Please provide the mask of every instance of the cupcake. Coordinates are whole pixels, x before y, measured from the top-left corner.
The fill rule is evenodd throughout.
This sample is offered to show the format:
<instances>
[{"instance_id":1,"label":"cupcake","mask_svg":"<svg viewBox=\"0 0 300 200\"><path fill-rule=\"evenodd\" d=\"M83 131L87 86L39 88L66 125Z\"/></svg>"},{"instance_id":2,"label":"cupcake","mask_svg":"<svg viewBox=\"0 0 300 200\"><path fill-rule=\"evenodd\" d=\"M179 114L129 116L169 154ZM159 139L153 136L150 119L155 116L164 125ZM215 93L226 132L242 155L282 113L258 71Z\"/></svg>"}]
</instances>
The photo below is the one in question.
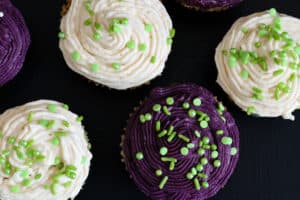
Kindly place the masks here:
<instances>
[{"instance_id":1,"label":"cupcake","mask_svg":"<svg viewBox=\"0 0 300 200\"><path fill-rule=\"evenodd\" d=\"M139 189L152 199L157 200L203 200L211 197L224 187L236 167L239 155L239 132L234 120L222 103L217 101L209 91L199 86L191 84L184 84L163 88L157 88L153 90L150 95L134 112L130 117L121 143L123 160L131 177Z\"/></svg>"},{"instance_id":2,"label":"cupcake","mask_svg":"<svg viewBox=\"0 0 300 200\"><path fill-rule=\"evenodd\" d=\"M217 81L224 90L237 105L249 115L254 114L263 117L276 117L281 116L285 119L295 120L292 112L300 106L300 83L298 69L300 69L300 37L298 33L300 32L300 20L296 18L286 15L277 13L275 9L270 10L253 14L249 16L240 18L235 22L216 49L215 60L218 70L218 76Z\"/></svg>"},{"instance_id":3,"label":"cupcake","mask_svg":"<svg viewBox=\"0 0 300 200\"><path fill-rule=\"evenodd\" d=\"M205 11L219 11L226 10L237 5L243 1L244 0L178 0L180 3L186 7L198 10Z\"/></svg>"},{"instance_id":4,"label":"cupcake","mask_svg":"<svg viewBox=\"0 0 300 200\"><path fill-rule=\"evenodd\" d=\"M30 42L30 37L28 29L24 21L24 19L19 10L13 6L10 0L0 0L0 31L1 29L0 36L0 87L6 83L14 78L18 73L22 67Z\"/></svg>"},{"instance_id":5,"label":"cupcake","mask_svg":"<svg viewBox=\"0 0 300 200\"><path fill-rule=\"evenodd\" d=\"M159 0L129 0L125 1L107 0L98 1L80 0L72 0L65 15L63 16L60 27L61 31L58 35L60 39L59 45L68 66L74 71L94 82L114 89L123 90L130 88L137 87L146 83L161 74L165 66L165 63L170 52L175 31L172 27L172 23L170 17L162 4Z\"/></svg>"},{"instance_id":6,"label":"cupcake","mask_svg":"<svg viewBox=\"0 0 300 200\"><path fill-rule=\"evenodd\" d=\"M88 175L92 155L90 152L84 129L81 123L83 118L74 114L68 110L68 106L54 101L44 100L40 100L7 110L0 117L0 200L67 200L73 198L78 194Z\"/></svg>"}]
</instances>

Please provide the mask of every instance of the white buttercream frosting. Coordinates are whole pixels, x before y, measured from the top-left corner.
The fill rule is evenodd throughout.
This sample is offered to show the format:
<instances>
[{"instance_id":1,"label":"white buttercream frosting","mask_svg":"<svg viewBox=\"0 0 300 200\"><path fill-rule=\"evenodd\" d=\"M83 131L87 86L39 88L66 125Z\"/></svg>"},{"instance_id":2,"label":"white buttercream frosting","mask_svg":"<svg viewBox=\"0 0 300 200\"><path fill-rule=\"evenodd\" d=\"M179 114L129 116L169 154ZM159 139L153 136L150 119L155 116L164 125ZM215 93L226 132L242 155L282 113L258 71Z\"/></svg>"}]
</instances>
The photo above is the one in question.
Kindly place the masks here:
<instances>
[{"instance_id":1,"label":"white buttercream frosting","mask_svg":"<svg viewBox=\"0 0 300 200\"><path fill-rule=\"evenodd\" d=\"M275 14L273 9L273 14L269 11L256 13L249 16L238 19L233 25L216 49L215 60L218 70L218 75L217 82L238 106L245 111L252 109L253 113L263 117L276 117L281 116L286 119L294 119L292 112L300 106L300 86L298 68L297 64L300 62L299 55L295 54L296 43L300 43L300 20L291 16ZM258 64L251 62L244 64L240 62L234 67L229 66L230 48L241 49L248 52L255 52L260 56L265 58L267 69L265 70ZM277 33L287 36L286 31L289 36L284 39L277 40L266 37L261 37L258 27L275 23L276 18L281 20L281 30ZM262 100L253 97L254 91L253 87L261 90ZM286 45L289 38L293 40L295 45L284 50L284 46ZM282 64L282 62L276 62L274 58L280 59L280 52L284 54L283 59L286 64ZM283 92L283 85L288 92ZM282 83L284 83L280 90L279 88ZM224 55L224 50L228 53ZM274 55L271 56L273 50Z\"/></svg>"},{"instance_id":2,"label":"white buttercream frosting","mask_svg":"<svg viewBox=\"0 0 300 200\"><path fill-rule=\"evenodd\" d=\"M74 197L79 193L89 173L90 163L92 156L88 148L89 146L84 129L77 115L71 112L62 104L54 101L44 100L40 100L7 110L0 117L0 130L1 134L0 143L0 178L0 200L66 200ZM31 157L33 149L37 153L33 154L41 157ZM8 164L10 172L5 174L5 169ZM9 151L9 155L5 155L5 151ZM26 185L26 181L30 181L30 185ZM33 141L31 146L29 145L30 141ZM63 174L55 177L59 173ZM75 169L69 169L75 166Z\"/></svg>"},{"instance_id":3,"label":"white buttercream frosting","mask_svg":"<svg viewBox=\"0 0 300 200\"><path fill-rule=\"evenodd\" d=\"M64 39L60 39L60 48L69 67L74 71L97 83L99 83L115 89L125 89L139 86L149 81L162 73L166 61L171 49L171 38L170 31L172 28L172 22L165 8L159 0L93 0L89 1L85 0L73 0L67 13L62 19L60 28L64 35ZM123 25L117 23L117 27L120 28L120 32L110 32L113 19L125 19L128 21ZM134 41L136 47L132 48L126 47L129 41ZM139 50L139 46L144 44L146 48L142 51ZM72 58L73 52L77 52L77 59ZM118 64L118 69L114 69L113 64ZM98 34L95 40L95 33ZM96 22L98 26L98 30L95 24Z\"/></svg>"}]
</instances>

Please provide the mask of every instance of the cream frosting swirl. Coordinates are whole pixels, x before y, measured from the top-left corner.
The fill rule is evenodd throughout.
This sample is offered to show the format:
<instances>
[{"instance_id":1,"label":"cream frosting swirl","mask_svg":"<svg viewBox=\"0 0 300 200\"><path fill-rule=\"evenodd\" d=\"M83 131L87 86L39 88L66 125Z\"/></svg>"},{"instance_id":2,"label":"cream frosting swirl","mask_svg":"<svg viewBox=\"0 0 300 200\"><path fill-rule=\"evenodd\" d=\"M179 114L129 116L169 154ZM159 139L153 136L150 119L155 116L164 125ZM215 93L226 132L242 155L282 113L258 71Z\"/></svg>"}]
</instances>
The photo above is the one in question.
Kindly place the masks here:
<instances>
[{"instance_id":1,"label":"cream frosting swirl","mask_svg":"<svg viewBox=\"0 0 300 200\"><path fill-rule=\"evenodd\" d=\"M254 113L263 117L276 117L281 116L286 119L294 120L292 112L300 106L300 84L298 75L299 61L300 47L298 43L300 42L300 20L290 16L278 14L275 9L263 12L255 13L249 16L238 19L232 26L216 49L215 60L218 70L218 75L217 82L239 107L249 114Z\"/></svg>"},{"instance_id":2,"label":"cream frosting swirl","mask_svg":"<svg viewBox=\"0 0 300 200\"><path fill-rule=\"evenodd\" d=\"M149 81L162 73L166 61L171 49L172 39L176 31L172 27L172 22L165 8L159 0L126 0L122 1L110 0L72 0L72 3L67 13L62 19L60 29L60 48L69 67L74 71L97 83L119 90L136 87Z\"/></svg>"},{"instance_id":3,"label":"cream frosting swirl","mask_svg":"<svg viewBox=\"0 0 300 200\"><path fill-rule=\"evenodd\" d=\"M79 117L68 110L68 106L54 101L44 100L40 100L7 110L0 117L0 199L3 200L66 200L70 198L74 198L79 192L87 177L89 172L90 163L92 156L88 148L88 144L84 129L81 123L82 117Z\"/></svg>"}]
</instances>

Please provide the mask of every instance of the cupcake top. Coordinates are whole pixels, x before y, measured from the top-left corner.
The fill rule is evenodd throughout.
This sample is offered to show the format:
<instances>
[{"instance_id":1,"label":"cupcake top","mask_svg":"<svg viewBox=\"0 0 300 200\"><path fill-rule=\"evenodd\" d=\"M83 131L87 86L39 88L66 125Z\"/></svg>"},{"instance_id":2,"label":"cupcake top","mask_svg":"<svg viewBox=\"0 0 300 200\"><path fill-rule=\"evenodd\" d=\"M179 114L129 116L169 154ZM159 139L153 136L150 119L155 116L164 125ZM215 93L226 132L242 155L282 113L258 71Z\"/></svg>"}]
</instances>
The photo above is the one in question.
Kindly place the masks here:
<instances>
[{"instance_id":1,"label":"cupcake top","mask_svg":"<svg viewBox=\"0 0 300 200\"><path fill-rule=\"evenodd\" d=\"M61 23L60 42L60 48L69 67L76 72L97 83L116 89L125 89L139 86L149 81L162 73L169 53L175 32L172 26L171 20L165 8L159 0L128 0L124 1L108 0L94 1L96 0L73 0L66 15L62 19Z\"/></svg>"},{"instance_id":2,"label":"cupcake top","mask_svg":"<svg viewBox=\"0 0 300 200\"><path fill-rule=\"evenodd\" d=\"M41 200L66 200L75 197L79 192L87 177L89 172L90 162L92 156L88 149L88 144L84 130L81 123L82 117L72 113L68 110L68 106L54 101L44 100L40 100L7 110L0 117L0 200Z\"/></svg>"},{"instance_id":3,"label":"cupcake top","mask_svg":"<svg viewBox=\"0 0 300 200\"><path fill-rule=\"evenodd\" d=\"M20 70L23 64L25 57L27 51L30 43L30 37L28 29L21 14L12 4L9 0L1 0L0 3L0 87L15 77Z\"/></svg>"},{"instance_id":4,"label":"cupcake top","mask_svg":"<svg viewBox=\"0 0 300 200\"><path fill-rule=\"evenodd\" d=\"M223 105L222 103L217 101L211 93L205 89L196 85L188 84L184 84L163 88L157 88L152 91L149 96L132 115L129 119L122 145L124 159L126 167L134 181L141 191L153 199L194 200L201 200L206 199L216 194L220 189L224 187L236 167L239 155L239 133L237 127L233 118Z\"/></svg>"},{"instance_id":5,"label":"cupcake top","mask_svg":"<svg viewBox=\"0 0 300 200\"><path fill-rule=\"evenodd\" d=\"M275 9L257 13L241 18L235 22L216 49L215 61L219 72L217 81L239 107L246 111L249 115L253 113L263 117L274 117L281 116L286 119L294 119L292 112L300 106L300 86L299 77L300 61L299 57L300 53L300 20L293 17L277 13Z\"/></svg>"},{"instance_id":6,"label":"cupcake top","mask_svg":"<svg viewBox=\"0 0 300 200\"><path fill-rule=\"evenodd\" d=\"M206 11L218 11L222 10L227 9L236 5L242 2L244 0L179 0L179 2L180 2L185 6Z\"/></svg>"}]
</instances>

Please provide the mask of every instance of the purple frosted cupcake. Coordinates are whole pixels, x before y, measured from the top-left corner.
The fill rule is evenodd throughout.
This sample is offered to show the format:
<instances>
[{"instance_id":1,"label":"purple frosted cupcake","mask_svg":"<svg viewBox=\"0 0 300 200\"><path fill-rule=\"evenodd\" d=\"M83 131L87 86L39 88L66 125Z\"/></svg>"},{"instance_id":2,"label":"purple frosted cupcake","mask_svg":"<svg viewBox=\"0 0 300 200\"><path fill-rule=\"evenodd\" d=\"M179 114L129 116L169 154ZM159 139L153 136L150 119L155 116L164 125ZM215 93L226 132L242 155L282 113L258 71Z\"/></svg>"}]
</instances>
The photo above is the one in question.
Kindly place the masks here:
<instances>
[{"instance_id":1,"label":"purple frosted cupcake","mask_svg":"<svg viewBox=\"0 0 300 200\"><path fill-rule=\"evenodd\" d=\"M186 7L191 8L193 8L197 10L208 11L220 11L228 9L237 5L243 1L244 0L178 0L180 3Z\"/></svg>"},{"instance_id":2,"label":"purple frosted cupcake","mask_svg":"<svg viewBox=\"0 0 300 200\"><path fill-rule=\"evenodd\" d=\"M0 64L0 87L15 77L22 67L30 42L30 37L28 29L26 25L23 17L18 9L13 6L10 0L1 0L0 3Z\"/></svg>"},{"instance_id":3,"label":"purple frosted cupcake","mask_svg":"<svg viewBox=\"0 0 300 200\"><path fill-rule=\"evenodd\" d=\"M184 84L163 88L157 88L152 91L149 96L135 111L131 116L128 122L121 146L122 148L122 155L127 169L138 188L148 196L155 200L203 200L213 196L225 185L236 167L239 155L239 132L234 120L230 113L225 108L222 103L217 101L209 91L199 86L191 84Z\"/></svg>"}]
</instances>

